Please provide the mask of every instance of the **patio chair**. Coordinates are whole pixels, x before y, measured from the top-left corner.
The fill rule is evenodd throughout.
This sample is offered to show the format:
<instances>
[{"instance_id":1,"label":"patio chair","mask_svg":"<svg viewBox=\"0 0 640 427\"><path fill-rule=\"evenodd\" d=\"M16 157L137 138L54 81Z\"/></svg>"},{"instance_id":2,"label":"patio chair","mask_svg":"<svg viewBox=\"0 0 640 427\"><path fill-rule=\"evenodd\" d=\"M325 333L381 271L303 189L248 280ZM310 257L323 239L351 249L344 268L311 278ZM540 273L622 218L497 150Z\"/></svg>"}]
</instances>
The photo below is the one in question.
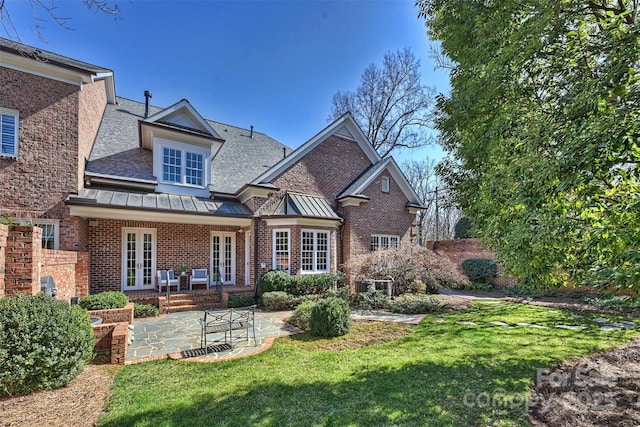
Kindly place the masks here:
<instances>
[{"instance_id":1,"label":"patio chair","mask_svg":"<svg viewBox=\"0 0 640 427\"><path fill-rule=\"evenodd\" d=\"M207 289L209 289L209 285L210 287L208 272L206 268L202 269L192 269L192 273L189 279L189 288L191 291L194 284L205 284Z\"/></svg>"},{"instance_id":2,"label":"patio chair","mask_svg":"<svg viewBox=\"0 0 640 427\"><path fill-rule=\"evenodd\" d=\"M159 293L162 292L162 286L176 286L178 291L180 291L180 279L175 277L173 270L158 270L156 277L156 288L158 289Z\"/></svg>"}]
</instances>

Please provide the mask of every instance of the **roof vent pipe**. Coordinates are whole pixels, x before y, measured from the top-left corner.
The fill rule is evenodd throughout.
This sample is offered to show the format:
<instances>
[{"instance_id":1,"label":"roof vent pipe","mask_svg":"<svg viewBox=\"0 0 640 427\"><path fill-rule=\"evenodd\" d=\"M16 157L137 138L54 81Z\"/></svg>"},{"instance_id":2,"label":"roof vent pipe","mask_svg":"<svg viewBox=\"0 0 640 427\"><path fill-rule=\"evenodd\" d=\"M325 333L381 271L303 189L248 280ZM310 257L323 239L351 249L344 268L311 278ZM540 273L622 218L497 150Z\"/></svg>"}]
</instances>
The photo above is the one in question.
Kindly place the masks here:
<instances>
[{"instance_id":1,"label":"roof vent pipe","mask_svg":"<svg viewBox=\"0 0 640 427\"><path fill-rule=\"evenodd\" d=\"M250 127L250 138L253 139L253 133L254 127L252 124Z\"/></svg>"},{"instance_id":2,"label":"roof vent pipe","mask_svg":"<svg viewBox=\"0 0 640 427\"><path fill-rule=\"evenodd\" d=\"M283 158L286 158L287 154L286 153L286 149L287 148L283 147Z\"/></svg>"},{"instance_id":3,"label":"roof vent pipe","mask_svg":"<svg viewBox=\"0 0 640 427\"><path fill-rule=\"evenodd\" d=\"M144 91L145 101L145 110L144 117L145 119L149 117L149 101L151 97L152 99L152 95L151 91L147 90Z\"/></svg>"}]
</instances>

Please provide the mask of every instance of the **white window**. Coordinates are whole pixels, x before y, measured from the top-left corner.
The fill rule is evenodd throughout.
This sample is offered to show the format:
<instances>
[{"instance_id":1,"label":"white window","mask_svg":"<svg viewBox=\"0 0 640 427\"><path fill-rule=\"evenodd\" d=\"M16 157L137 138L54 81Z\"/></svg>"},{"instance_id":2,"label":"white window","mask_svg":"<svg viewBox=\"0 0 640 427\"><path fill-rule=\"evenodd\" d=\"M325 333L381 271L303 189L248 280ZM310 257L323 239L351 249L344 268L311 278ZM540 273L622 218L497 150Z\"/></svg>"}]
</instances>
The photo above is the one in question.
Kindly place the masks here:
<instances>
[{"instance_id":1,"label":"white window","mask_svg":"<svg viewBox=\"0 0 640 427\"><path fill-rule=\"evenodd\" d=\"M164 183L183 185L187 186L204 187L206 174L205 169L205 161L206 157L203 152L198 152L194 149L180 147L176 146L162 146L162 165L161 176Z\"/></svg>"},{"instance_id":2,"label":"white window","mask_svg":"<svg viewBox=\"0 0 640 427\"><path fill-rule=\"evenodd\" d=\"M302 272L329 272L329 232L323 231L307 230L303 230L301 234L301 268Z\"/></svg>"},{"instance_id":3,"label":"white window","mask_svg":"<svg viewBox=\"0 0 640 427\"><path fill-rule=\"evenodd\" d=\"M290 231L287 229L278 229L273 231L273 270L282 270L290 273Z\"/></svg>"},{"instance_id":4,"label":"white window","mask_svg":"<svg viewBox=\"0 0 640 427\"><path fill-rule=\"evenodd\" d=\"M52 220L38 219L31 224L38 227L42 228L42 248L47 249L59 249L59 220Z\"/></svg>"},{"instance_id":5,"label":"white window","mask_svg":"<svg viewBox=\"0 0 640 427\"><path fill-rule=\"evenodd\" d=\"M0 108L0 156L17 157L18 153L18 112L16 111L3 108Z\"/></svg>"},{"instance_id":6,"label":"white window","mask_svg":"<svg viewBox=\"0 0 640 427\"><path fill-rule=\"evenodd\" d=\"M390 191L390 184L389 177L381 177L381 191L387 193Z\"/></svg>"},{"instance_id":7,"label":"white window","mask_svg":"<svg viewBox=\"0 0 640 427\"><path fill-rule=\"evenodd\" d=\"M371 251L376 251L374 250L380 249L399 248L400 237L396 235L371 235Z\"/></svg>"}]
</instances>

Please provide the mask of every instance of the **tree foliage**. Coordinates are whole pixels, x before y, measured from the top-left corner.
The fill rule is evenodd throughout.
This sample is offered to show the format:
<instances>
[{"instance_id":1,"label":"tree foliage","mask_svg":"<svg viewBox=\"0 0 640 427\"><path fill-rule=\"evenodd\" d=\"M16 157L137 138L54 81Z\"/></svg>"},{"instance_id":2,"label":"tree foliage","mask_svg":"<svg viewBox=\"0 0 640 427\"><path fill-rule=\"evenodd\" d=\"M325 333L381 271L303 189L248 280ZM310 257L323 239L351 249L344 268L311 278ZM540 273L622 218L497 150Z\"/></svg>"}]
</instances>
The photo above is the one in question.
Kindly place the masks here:
<instances>
[{"instance_id":1,"label":"tree foliage","mask_svg":"<svg viewBox=\"0 0 640 427\"><path fill-rule=\"evenodd\" d=\"M442 170L446 180L456 192L456 201L473 221L476 233L497 252L507 272L534 285L546 286L573 283L596 286L609 290L640 290L640 201L638 164L640 157L638 138L640 40L637 22L638 2L623 0L509 0L493 1L417 0L422 16L426 16L430 37L440 41L443 50L455 66L451 73L451 94L438 98L437 127L441 133L441 142L451 155Z\"/></svg>"},{"instance_id":2,"label":"tree foliage","mask_svg":"<svg viewBox=\"0 0 640 427\"><path fill-rule=\"evenodd\" d=\"M333 96L331 118L335 119L347 112L351 112L359 126L363 129L370 142L383 158L388 156L396 147L414 148L424 146L431 142L427 132L429 127L434 99L434 89L422 85L420 77L420 63L409 48L394 53L386 52L381 69L374 64L368 66L361 77L360 85L354 91L338 92Z\"/></svg>"}]
</instances>

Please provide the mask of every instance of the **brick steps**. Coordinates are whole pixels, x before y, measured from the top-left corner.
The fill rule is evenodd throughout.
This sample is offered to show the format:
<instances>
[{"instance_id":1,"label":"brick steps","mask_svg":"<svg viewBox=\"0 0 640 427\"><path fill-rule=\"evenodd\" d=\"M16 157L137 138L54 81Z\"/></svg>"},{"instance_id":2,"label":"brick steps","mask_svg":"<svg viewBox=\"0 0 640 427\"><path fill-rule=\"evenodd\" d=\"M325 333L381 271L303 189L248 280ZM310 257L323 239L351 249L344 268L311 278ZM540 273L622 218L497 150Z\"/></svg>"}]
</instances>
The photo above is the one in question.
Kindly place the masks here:
<instances>
[{"instance_id":1,"label":"brick steps","mask_svg":"<svg viewBox=\"0 0 640 427\"><path fill-rule=\"evenodd\" d=\"M221 307L221 303L219 297L216 293L193 293L187 294L175 293L170 296L169 305L169 311L172 312L199 310L217 307Z\"/></svg>"}]
</instances>

